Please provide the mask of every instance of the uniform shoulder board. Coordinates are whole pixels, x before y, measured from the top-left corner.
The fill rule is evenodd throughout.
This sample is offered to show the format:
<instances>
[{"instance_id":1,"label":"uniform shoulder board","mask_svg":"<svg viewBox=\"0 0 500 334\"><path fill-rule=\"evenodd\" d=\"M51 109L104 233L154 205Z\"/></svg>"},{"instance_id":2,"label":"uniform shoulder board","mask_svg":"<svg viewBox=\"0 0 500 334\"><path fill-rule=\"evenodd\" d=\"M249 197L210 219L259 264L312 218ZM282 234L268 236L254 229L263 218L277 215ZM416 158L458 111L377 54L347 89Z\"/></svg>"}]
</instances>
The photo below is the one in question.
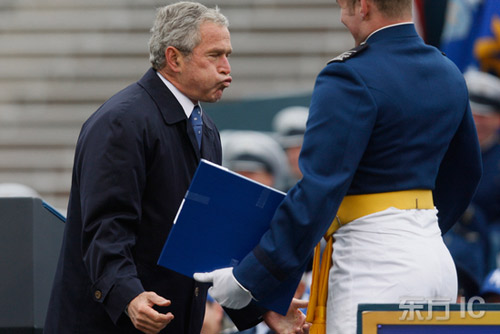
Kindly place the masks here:
<instances>
[{"instance_id":1,"label":"uniform shoulder board","mask_svg":"<svg viewBox=\"0 0 500 334\"><path fill-rule=\"evenodd\" d=\"M351 58L365 50L367 47L368 49L368 44L362 44L350 50L345 52L334 58L329 61L328 64L332 63L333 62L343 62L346 60Z\"/></svg>"}]
</instances>

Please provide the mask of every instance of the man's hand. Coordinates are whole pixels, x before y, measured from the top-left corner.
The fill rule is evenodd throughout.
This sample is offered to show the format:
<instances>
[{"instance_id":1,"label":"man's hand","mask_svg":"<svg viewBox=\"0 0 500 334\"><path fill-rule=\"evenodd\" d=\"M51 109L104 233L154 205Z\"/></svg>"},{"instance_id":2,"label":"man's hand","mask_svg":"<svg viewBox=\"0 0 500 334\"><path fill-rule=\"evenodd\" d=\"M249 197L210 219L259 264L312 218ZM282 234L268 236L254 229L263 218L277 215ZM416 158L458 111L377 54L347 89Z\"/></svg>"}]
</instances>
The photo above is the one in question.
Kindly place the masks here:
<instances>
[{"instance_id":1,"label":"man's hand","mask_svg":"<svg viewBox=\"0 0 500 334\"><path fill-rule=\"evenodd\" d=\"M264 320L267 325L274 331L278 334L308 334L309 332L310 324L305 322L306 316L299 309L307 307L309 301L304 301L294 298L286 315L286 317L272 311L269 311L264 314Z\"/></svg>"},{"instance_id":2,"label":"man's hand","mask_svg":"<svg viewBox=\"0 0 500 334\"><path fill-rule=\"evenodd\" d=\"M213 286L209 288L210 295L222 306L233 309L240 309L248 305L252 299L251 293L238 282L232 273L233 269L231 266L226 268L220 269L207 273L194 273L194 280L205 283L213 283Z\"/></svg>"},{"instance_id":3,"label":"man's hand","mask_svg":"<svg viewBox=\"0 0 500 334\"><path fill-rule=\"evenodd\" d=\"M158 333L169 324L174 317L172 313L163 314L156 311L153 307L154 305L163 306L169 306L171 302L153 292L147 292L147 291L140 294L129 303L127 311L130 318L135 327L136 328L146 334L154 334Z\"/></svg>"}]
</instances>

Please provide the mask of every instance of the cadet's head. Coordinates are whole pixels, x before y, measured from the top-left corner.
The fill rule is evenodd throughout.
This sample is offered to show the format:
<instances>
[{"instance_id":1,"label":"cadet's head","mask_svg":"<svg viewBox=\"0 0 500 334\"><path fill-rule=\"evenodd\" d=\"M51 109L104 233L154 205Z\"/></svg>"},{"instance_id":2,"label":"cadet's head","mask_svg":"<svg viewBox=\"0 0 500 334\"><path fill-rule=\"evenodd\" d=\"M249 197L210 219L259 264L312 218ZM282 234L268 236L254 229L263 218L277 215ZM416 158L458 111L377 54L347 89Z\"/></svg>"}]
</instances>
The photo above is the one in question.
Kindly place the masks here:
<instances>
[{"instance_id":1,"label":"cadet's head","mask_svg":"<svg viewBox=\"0 0 500 334\"><path fill-rule=\"evenodd\" d=\"M412 20L412 0L336 0L341 8L341 20L349 30L353 36L357 45L364 41L372 32L382 27L392 24L410 21Z\"/></svg>"},{"instance_id":2,"label":"cadet's head","mask_svg":"<svg viewBox=\"0 0 500 334\"><path fill-rule=\"evenodd\" d=\"M231 69L227 58L232 51L227 18L219 12L218 8L210 9L198 3L190 2L179 2L158 9L157 16L151 31L152 35L149 42L151 66L158 71L184 94L195 102L200 101L215 102L221 98L223 90L228 87L231 81L230 73Z\"/></svg>"},{"instance_id":3,"label":"cadet's head","mask_svg":"<svg viewBox=\"0 0 500 334\"><path fill-rule=\"evenodd\" d=\"M288 168L285 155L279 144L270 136L261 132L249 131L235 131L225 130L221 132L221 137L223 152L223 165L228 168L240 174L266 185L285 190L288 172Z\"/></svg>"},{"instance_id":4,"label":"cadet's head","mask_svg":"<svg viewBox=\"0 0 500 334\"><path fill-rule=\"evenodd\" d=\"M277 133L278 139L283 148L286 152L291 172L296 179L300 179L302 175L298 164L298 160L301 149L309 111L307 107L299 106L293 106L282 109L278 112L273 119L273 130Z\"/></svg>"},{"instance_id":5,"label":"cadet's head","mask_svg":"<svg viewBox=\"0 0 500 334\"><path fill-rule=\"evenodd\" d=\"M468 87L471 106L479 141L482 148L487 148L491 144L496 141L500 127L500 78L493 75L475 70L469 70L464 75Z\"/></svg>"}]
</instances>

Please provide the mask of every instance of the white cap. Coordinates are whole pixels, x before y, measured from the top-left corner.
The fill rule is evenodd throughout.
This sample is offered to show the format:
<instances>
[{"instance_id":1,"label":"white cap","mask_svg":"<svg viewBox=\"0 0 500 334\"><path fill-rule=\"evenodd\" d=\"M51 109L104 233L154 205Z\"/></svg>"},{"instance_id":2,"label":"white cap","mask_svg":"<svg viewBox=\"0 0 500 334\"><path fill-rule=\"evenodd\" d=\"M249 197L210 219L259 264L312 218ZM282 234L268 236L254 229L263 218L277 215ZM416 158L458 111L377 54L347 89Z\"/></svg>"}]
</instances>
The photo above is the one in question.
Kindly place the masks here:
<instances>
[{"instance_id":1,"label":"white cap","mask_svg":"<svg viewBox=\"0 0 500 334\"><path fill-rule=\"evenodd\" d=\"M278 135L278 139L281 145L286 148L296 146L301 146L306 128L306 125L309 111L307 107L301 106L292 106L280 110L275 116L273 120L273 129Z\"/></svg>"},{"instance_id":2,"label":"white cap","mask_svg":"<svg viewBox=\"0 0 500 334\"><path fill-rule=\"evenodd\" d=\"M467 71L464 75L467 85L469 93L469 97L471 104L472 113L483 114L489 114L493 112L500 113L500 78L485 72L471 69Z\"/></svg>"},{"instance_id":3,"label":"white cap","mask_svg":"<svg viewBox=\"0 0 500 334\"><path fill-rule=\"evenodd\" d=\"M287 159L285 154L278 142L269 135L261 132L241 130L225 130L220 133L221 137L223 156L222 165L234 171L254 171L262 169L266 170L274 176L274 183L273 187L283 190L286 186L287 178L289 174Z\"/></svg>"}]
</instances>

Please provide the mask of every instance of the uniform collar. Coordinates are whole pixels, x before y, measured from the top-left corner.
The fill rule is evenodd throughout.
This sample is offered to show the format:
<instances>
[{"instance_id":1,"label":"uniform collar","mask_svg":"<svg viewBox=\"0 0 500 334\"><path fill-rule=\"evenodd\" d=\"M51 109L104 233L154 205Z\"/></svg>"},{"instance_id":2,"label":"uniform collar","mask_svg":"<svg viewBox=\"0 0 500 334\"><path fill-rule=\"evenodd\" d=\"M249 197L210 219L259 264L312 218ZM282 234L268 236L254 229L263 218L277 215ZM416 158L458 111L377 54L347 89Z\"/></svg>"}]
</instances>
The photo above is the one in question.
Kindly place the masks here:
<instances>
[{"instance_id":1,"label":"uniform collar","mask_svg":"<svg viewBox=\"0 0 500 334\"><path fill-rule=\"evenodd\" d=\"M375 42L379 40L392 37L392 36L399 37L408 35L409 36L417 35L417 33L413 22L402 22L404 23L399 23L386 26L378 29L371 33L362 44Z\"/></svg>"}]
</instances>

